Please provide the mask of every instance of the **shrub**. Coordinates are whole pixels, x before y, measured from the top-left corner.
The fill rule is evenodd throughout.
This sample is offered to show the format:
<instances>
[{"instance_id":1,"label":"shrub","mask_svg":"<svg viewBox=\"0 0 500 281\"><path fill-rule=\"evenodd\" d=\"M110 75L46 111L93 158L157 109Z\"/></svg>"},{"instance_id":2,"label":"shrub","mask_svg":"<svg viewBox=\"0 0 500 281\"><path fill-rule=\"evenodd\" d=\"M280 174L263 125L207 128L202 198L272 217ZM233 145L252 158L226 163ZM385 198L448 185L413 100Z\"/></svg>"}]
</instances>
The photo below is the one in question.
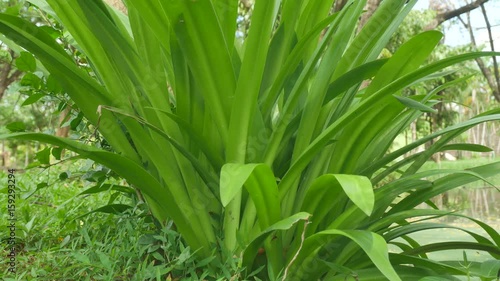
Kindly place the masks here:
<instances>
[{"instance_id":1,"label":"shrub","mask_svg":"<svg viewBox=\"0 0 500 281\"><path fill-rule=\"evenodd\" d=\"M465 270L458 261L442 262L429 260L425 253L448 249L478 249L499 257L500 235L488 225L472 219L486 231L489 237L471 233L477 242L453 242L419 245L407 234L443 225L409 222L447 215L444 211L414 209L420 204L449 189L496 174L500 169L498 162L463 171L417 171L432 154L448 149L447 142L477 124L500 119L499 109L484 113L468 121L445 128L394 151L389 151L393 140L425 111L432 111L438 89L423 96L402 96L402 89L440 76L441 70L460 62L497 53L467 53L422 66L443 35L437 31L427 31L406 42L388 59L377 59L384 46L416 1L385 0L359 33L356 25L366 1L351 1L339 12L330 15L331 1L302 1L256 0L249 31L241 46L235 38L237 1L127 0L128 17L116 12L99 0L47 0L46 12L58 20L68 31L63 41L74 40L74 46L85 55L93 70L89 73L75 63L60 44L41 28L21 19L4 14L0 16L0 31L34 55L60 84L81 112L115 150L110 152L72 140L34 133L15 133L3 137L39 141L66 148L109 167L142 192L154 216L164 225L170 218L186 242L201 260L213 255L221 261L227 251L241 258L239 267L249 274L261 268L258 278L296 280L344 280L350 276L358 280L416 280L430 276L468 275L474 267L473 275L493 279L494 261L485 269L474 263ZM426 151L401 159L404 154L433 139L433 144ZM486 148L461 143L451 149L473 150ZM388 255L387 242L397 245L401 250ZM433 182L425 179L436 174L443 176Z\"/></svg>"}]
</instances>

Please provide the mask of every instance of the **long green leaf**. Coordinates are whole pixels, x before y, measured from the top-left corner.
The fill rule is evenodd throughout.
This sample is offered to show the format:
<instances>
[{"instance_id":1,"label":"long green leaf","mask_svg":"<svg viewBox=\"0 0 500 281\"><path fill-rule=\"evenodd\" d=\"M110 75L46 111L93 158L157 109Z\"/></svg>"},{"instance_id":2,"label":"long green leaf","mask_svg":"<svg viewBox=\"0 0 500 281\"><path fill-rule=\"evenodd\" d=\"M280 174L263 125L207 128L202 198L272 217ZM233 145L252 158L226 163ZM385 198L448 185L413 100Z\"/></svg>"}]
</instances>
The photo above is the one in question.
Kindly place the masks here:
<instances>
[{"instance_id":1,"label":"long green leaf","mask_svg":"<svg viewBox=\"0 0 500 281\"><path fill-rule=\"evenodd\" d=\"M297 276L303 278L308 278L307 273L307 268L311 262L315 262L314 257L319 249L325 245L325 240L326 238L338 235L345 236L361 247L375 265L384 275L389 280L401 280L390 263L387 252L387 246L384 239L380 236L372 232L357 230L345 230L329 229L316 233L305 240L302 250L294 264L298 267L295 268Z\"/></svg>"}]
</instances>

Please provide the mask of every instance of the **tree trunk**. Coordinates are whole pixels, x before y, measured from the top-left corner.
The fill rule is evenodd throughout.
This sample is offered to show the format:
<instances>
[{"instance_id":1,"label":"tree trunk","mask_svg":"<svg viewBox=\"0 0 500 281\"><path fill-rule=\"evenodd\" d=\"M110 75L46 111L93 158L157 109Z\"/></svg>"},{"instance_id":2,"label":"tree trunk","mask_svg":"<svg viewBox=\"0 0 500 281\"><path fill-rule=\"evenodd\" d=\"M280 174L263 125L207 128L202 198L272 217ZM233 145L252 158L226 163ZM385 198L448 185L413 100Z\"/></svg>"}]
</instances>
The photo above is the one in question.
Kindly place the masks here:
<instances>
[{"instance_id":1,"label":"tree trunk","mask_svg":"<svg viewBox=\"0 0 500 281\"><path fill-rule=\"evenodd\" d=\"M22 73L21 71L17 70L12 71L15 58L15 53L13 50L9 50L9 52L11 56L11 61L6 62L4 61L4 65L1 67L0 72L0 100L2 99L8 87L17 80L18 80Z\"/></svg>"},{"instance_id":2,"label":"tree trunk","mask_svg":"<svg viewBox=\"0 0 500 281\"><path fill-rule=\"evenodd\" d=\"M500 102L500 79L497 75L498 69L494 75L491 71L485 64L482 58L476 58L475 60L479 68L486 80L488 85L492 91L492 93L497 102ZM476 40L471 25L470 15L468 12L467 17L467 22L465 22L460 16L459 19L463 26L468 30L471 42L471 45L475 48L477 48ZM494 66L498 66L497 62L495 57L494 62ZM490 36L490 42L492 42L492 38Z\"/></svg>"},{"instance_id":3,"label":"tree trunk","mask_svg":"<svg viewBox=\"0 0 500 281\"><path fill-rule=\"evenodd\" d=\"M68 104L63 111L61 113L59 117L58 123L58 127L56 131L56 136L60 137L64 137L64 138L68 137L70 129L70 126L66 126L62 127L60 126L65 123L67 120L69 116L71 109L71 108Z\"/></svg>"}]
</instances>

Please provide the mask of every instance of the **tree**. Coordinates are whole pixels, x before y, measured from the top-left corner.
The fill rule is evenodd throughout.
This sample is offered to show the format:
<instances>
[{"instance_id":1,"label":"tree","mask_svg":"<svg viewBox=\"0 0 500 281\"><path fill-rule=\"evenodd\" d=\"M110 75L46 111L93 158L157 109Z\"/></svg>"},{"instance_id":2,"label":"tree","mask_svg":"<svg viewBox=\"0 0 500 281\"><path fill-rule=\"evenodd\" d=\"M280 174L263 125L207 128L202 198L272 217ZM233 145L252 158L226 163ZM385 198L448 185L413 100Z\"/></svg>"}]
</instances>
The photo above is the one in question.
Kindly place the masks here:
<instances>
[{"instance_id":1,"label":"tree","mask_svg":"<svg viewBox=\"0 0 500 281\"><path fill-rule=\"evenodd\" d=\"M493 63L492 65L493 71L490 70L490 67L485 64L484 60L480 59L476 59L476 62L479 68L486 80L490 88L495 99L500 103L500 80L499 67L498 62L496 57L492 57ZM472 26L469 11L466 14L466 21L460 16L458 17L460 21L463 25L468 31L470 38L472 46L476 49L480 48L477 43ZM495 51L494 40L492 35L491 26L486 10L483 4L481 4L481 10L486 26L488 32L489 46L492 51Z\"/></svg>"},{"instance_id":2,"label":"tree","mask_svg":"<svg viewBox=\"0 0 500 281\"><path fill-rule=\"evenodd\" d=\"M472 44L478 49L473 30L472 31L469 14L473 10L480 8L483 15L488 32L490 49L495 52L494 41L491 30L491 25L484 4L490 1L488 0L479 0L468 2L464 5L457 8L453 3L448 0L430 0L430 6L431 10L435 11L435 15L425 26L424 30L431 30L436 28L445 22L453 19L458 18L469 32ZM500 102L500 76L498 64L496 57L492 57L493 63L492 67L493 71L486 65L483 59L476 59L477 64L492 91L492 94L497 101ZM381 0L369 0L365 8L366 12L362 16L360 22L360 26L363 26L366 21L373 13L380 4ZM461 16L465 14L467 17L468 21L464 21ZM346 3L341 1L342 7Z\"/></svg>"},{"instance_id":3,"label":"tree","mask_svg":"<svg viewBox=\"0 0 500 281\"><path fill-rule=\"evenodd\" d=\"M8 87L13 83L19 80L19 79L23 73L19 70L14 68L14 62L16 57L14 51L8 48L5 53L8 54L3 56L0 60L0 100L2 99Z\"/></svg>"}]
</instances>

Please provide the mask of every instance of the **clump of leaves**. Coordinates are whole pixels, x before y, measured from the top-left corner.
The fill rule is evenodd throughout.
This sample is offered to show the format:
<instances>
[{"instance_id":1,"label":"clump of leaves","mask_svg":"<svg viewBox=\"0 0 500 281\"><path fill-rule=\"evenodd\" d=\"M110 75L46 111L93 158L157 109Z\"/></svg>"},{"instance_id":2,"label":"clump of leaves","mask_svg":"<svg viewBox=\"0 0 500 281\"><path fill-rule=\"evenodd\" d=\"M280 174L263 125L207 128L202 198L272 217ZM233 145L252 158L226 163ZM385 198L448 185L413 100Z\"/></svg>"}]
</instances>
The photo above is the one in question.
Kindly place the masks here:
<instances>
[{"instance_id":1,"label":"clump of leaves","mask_svg":"<svg viewBox=\"0 0 500 281\"><path fill-rule=\"evenodd\" d=\"M236 1L126 0L128 16L116 12L99 0L49 0L42 8L61 22L91 64L91 75L76 64L58 42L34 25L13 16L0 15L0 31L32 53L57 80L91 124L97 128L112 148L113 152L48 135L29 133L10 134L2 137L40 141L63 147L110 168L142 192L155 218L163 224L172 219L178 231L200 261L213 257L223 264L226 251L240 258L238 265L243 277L263 267L256 277L268 280L284 279L295 280L343 280L351 275L358 279L418 280L425 277L469 274L473 265L466 271L454 261L444 262L427 259L426 252L462 248L483 250L498 258L500 241L498 232L480 221L471 219L486 231L486 236L470 233L477 242L451 242L420 245L406 235L440 225L408 222L413 219L448 215L440 210L417 210L418 205L452 188L495 175L500 169L498 162L462 171L417 171L433 154L447 149L484 150L488 148L465 144L447 146L448 142L475 125L500 119L499 109L486 112L468 121L447 127L391 152L389 148L396 137L424 112L433 111L439 89L417 96L402 95L402 89L440 76L442 70L459 62L498 53L469 53L422 65L443 36L439 31L426 31L407 41L388 59L377 59L383 48L416 1L385 0L359 33L357 23L366 1L349 1L341 11L330 15L331 1L305 1L255 0L248 35L241 45L235 37L238 6ZM427 150L402 159L403 155L431 140L436 140ZM387 243L397 244L401 251L388 254ZM489 273L473 271L480 278L495 278ZM440 174L439 179L431 181L426 178ZM366 79L371 81L367 87L361 87ZM405 242L395 242L400 236Z\"/></svg>"}]
</instances>

